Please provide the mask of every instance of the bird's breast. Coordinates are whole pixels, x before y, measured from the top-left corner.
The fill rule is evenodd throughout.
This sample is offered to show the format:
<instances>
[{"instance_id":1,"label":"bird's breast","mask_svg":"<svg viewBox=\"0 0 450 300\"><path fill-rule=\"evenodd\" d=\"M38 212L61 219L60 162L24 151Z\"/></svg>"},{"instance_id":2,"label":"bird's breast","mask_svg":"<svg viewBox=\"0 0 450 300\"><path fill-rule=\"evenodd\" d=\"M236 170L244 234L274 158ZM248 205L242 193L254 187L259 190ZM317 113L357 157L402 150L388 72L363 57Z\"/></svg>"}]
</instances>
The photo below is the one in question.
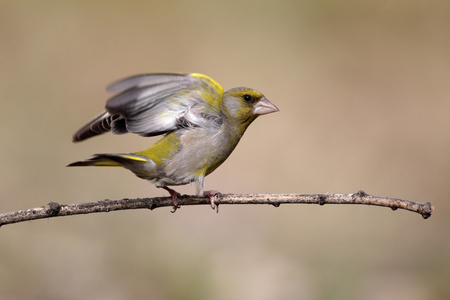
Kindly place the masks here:
<instances>
[{"instance_id":1,"label":"bird's breast","mask_svg":"<svg viewBox=\"0 0 450 300\"><path fill-rule=\"evenodd\" d=\"M224 162L231 153L235 147L239 138L233 138L222 128L191 128L180 133L180 146L172 159L168 160L165 167L167 175L171 177L180 177L192 179L191 176L197 177L208 175Z\"/></svg>"}]
</instances>

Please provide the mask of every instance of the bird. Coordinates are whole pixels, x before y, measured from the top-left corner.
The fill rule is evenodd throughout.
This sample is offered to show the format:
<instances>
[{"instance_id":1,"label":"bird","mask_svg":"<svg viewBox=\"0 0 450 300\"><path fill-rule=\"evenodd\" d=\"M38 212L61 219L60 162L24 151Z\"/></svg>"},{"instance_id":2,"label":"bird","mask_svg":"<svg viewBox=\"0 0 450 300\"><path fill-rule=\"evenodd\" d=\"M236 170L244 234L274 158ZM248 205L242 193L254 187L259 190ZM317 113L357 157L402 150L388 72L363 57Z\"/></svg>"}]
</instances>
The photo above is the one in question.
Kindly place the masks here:
<instances>
[{"instance_id":1,"label":"bird","mask_svg":"<svg viewBox=\"0 0 450 300\"><path fill-rule=\"evenodd\" d=\"M233 88L225 92L220 84L208 76L197 73L148 73L128 77L117 81L108 86L106 90L114 94L106 103L105 111L80 128L73 136L72 141L79 142L104 133L111 132L117 135L132 133L145 137L162 135L163 137L146 150L129 153L113 153L95 154L89 159L74 162L67 166L118 166L130 170L138 177L149 181L157 187L165 189L171 195L174 212L180 207L178 201L179 193L169 187L188 184L194 182L196 195L209 197L211 207L215 210L214 196L219 192L215 190L204 191L204 179L225 161L233 151L248 127L258 116L280 111L260 92L251 88L241 87Z\"/></svg>"}]
</instances>

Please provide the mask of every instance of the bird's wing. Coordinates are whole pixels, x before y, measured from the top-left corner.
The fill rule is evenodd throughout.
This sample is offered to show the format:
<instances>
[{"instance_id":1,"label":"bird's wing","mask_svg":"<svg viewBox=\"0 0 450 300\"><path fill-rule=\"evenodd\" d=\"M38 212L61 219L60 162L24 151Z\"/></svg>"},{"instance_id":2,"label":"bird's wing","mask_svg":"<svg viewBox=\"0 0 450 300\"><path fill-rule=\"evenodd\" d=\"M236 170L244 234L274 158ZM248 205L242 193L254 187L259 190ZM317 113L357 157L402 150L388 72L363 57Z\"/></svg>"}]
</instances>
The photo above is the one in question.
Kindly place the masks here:
<instances>
[{"instance_id":1,"label":"bird's wing","mask_svg":"<svg viewBox=\"0 0 450 300\"><path fill-rule=\"evenodd\" d=\"M212 121L216 123L220 116L220 106L223 95L223 89L216 81L209 77L198 73L185 74L179 73L156 73L132 76L116 82L107 87L107 91L118 93L108 100L106 106L106 113L102 114L80 129L74 136L73 141L79 141L109 131L119 134L130 132L145 136L152 136L166 133L187 126L203 126Z\"/></svg>"}]
</instances>

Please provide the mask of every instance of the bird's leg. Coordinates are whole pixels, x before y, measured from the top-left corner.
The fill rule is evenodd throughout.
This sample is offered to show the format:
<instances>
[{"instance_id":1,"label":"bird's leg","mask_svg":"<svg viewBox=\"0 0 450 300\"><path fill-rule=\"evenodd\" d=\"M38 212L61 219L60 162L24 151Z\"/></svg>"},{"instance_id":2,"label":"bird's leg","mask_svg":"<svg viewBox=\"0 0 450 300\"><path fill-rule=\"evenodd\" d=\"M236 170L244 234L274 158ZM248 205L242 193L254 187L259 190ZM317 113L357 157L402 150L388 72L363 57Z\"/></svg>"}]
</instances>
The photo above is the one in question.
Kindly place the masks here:
<instances>
[{"instance_id":1,"label":"bird's leg","mask_svg":"<svg viewBox=\"0 0 450 300\"><path fill-rule=\"evenodd\" d=\"M219 192L215 190L210 190L208 191L204 191L203 194L204 196L208 196L210 200L210 204L212 209L214 210L217 206L217 214L218 212L219 205L215 204L214 200L215 194L216 196Z\"/></svg>"},{"instance_id":2,"label":"bird's leg","mask_svg":"<svg viewBox=\"0 0 450 300\"><path fill-rule=\"evenodd\" d=\"M180 206L179 206L177 198L182 195L180 194L174 190L165 186L162 187L162 188L169 192L172 198L173 206L173 210L170 212L174 213Z\"/></svg>"},{"instance_id":3,"label":"bird's leg","mask_svg":"<svg viewBox=\"0 0 450 300\"><path fill-rule=\"evenodd\" d=\"M218 213L218 204L216 205L214 201L214 196L218 194L219 192L215 190L203 191L204 185L204 175L202 175L198 177L195 182L196 190L196 194L202 196L208 196L209 198L211 207L214 211L215 208L217 213ZM217 206L217 210L216 208Z\"/></svg>"}]
</instances>

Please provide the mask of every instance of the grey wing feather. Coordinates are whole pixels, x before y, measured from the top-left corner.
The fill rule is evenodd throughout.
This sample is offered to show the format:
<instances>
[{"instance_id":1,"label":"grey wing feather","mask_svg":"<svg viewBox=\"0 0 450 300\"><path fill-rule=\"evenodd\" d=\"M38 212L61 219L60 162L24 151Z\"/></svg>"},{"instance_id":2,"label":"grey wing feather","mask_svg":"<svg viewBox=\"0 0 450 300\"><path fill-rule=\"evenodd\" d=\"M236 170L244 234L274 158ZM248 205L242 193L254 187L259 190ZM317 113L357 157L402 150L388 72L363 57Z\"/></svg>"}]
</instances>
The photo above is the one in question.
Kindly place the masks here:
<instances>
[{"instance_id":1,"label":"grey wing feather","mask_svg":"<svg viewBox=\"0 0 450 300\"><path fill-rule=\"evenodd\" d=\"M117 81L109 85L106 89L109 93L114 93L127 90L133 88L147 86L147 87L162 84L169 82L173 82L182 81L186 80L186 76L190 76L188 74L180 73L153 73L151 74L146 74L131 76Z\"/></svg>"},{"instance_id":2,"label":"grey wing feather","mask_svg":"<svg viewBox=\"0 0 450 300\"><path fill-rule=\"evenodd\" d=\"M112 92L118 92L118 94L109 99L106 105L106 112L100 115L84 126L74 135L73 141L77 142L110 131L116 134L122 134L130 132L145 136L151 136L163 134L189 124L199 125L205 121L200 115L205 105L205 100L201 97L200 92L204 87L205 82L192 78L190 74L174 73L155 73L133 76L120 80L108 86L107 91ZM215 97L221 97L220 93Z\"/></svg>"},{"instance_id":3,"label":"grey wing feather","mask_svg":"<svg viewBox=\"0 0 450 300\"><path fill-rule=\"evenodd\" d=\"M190 86L189 82L187 83L173 82L169 82L158 85L139 87L133 87L124 91L121 93L109 99L106 105L107 112L116 113L129 114L134 112L135 114L142 110L148 109L158 104L157 100L166 98Z\"/></svg>"},{"instance_id":4,"label":"grey wing feather","mask_svg":"<svg viewBox=\"0 0 450 300\"><path fill-rule=\"evenodd\" d=\"M124 119L117 115L112 115L107 112L104 112L92 120L77 131L73 136L72 141L74 142L78 142L86 139L112 130L112 124L116 125L114 130L113 130L115 134L123 134L129 131L119 129L121 128L120 123L124 123Z\"/></svg>"},{"instance_id":5,"label":"grey wing feather","mask_svg":"<svg viewBox=\"0 0 450 300\"><path fill-rule=\"evenodd\" d=\"M107 101L106 110L112 114L120 114L126 121L126 130L144 136L150 136L162 134L176 129L179 120L189 107L193 104L192 99L177 99L177 93L190 88L192 84L191 78L187 75L182 75L176 74L175 77L166 75L153 74L149 75L143 75L144 79L138 76L127 79L118 83L123 88L128 88ZM173 78L178 79L173 82Z\"/></svg>"}]
</instances>

